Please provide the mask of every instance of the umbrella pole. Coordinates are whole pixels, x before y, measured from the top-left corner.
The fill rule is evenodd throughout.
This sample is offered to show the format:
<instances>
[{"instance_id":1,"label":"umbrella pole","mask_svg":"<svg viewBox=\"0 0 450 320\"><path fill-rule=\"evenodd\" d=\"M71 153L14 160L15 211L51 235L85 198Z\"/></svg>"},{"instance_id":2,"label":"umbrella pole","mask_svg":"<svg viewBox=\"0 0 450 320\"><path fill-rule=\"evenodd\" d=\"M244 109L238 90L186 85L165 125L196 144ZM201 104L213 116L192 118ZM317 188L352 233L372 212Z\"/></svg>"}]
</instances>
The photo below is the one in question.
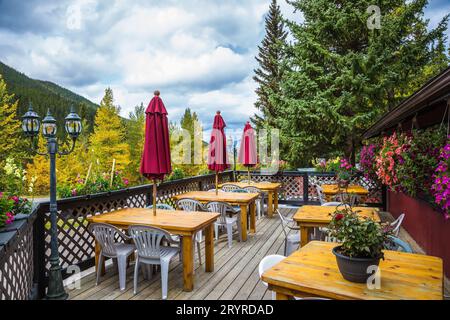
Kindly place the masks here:
<instances>
[{"instance_id":1,"label":"umbrella pole","mask_svg":"<svg viewBox=\"0 0 450 320\"><path fill-rule=\"evenodd\" d=\"M156 216L156 204L157 190L156 181L157 180L153 179L153 215Z\"/></svg>"},{"instance_id":2,"label":"umbrella pole","mask_svg":"<svg viewBox=\"0 0 450 320\"><path fill-rule=\"evenodd\" d=\"M218 172L216 172L215 181L215 186L216 188L215 187L216 191L216 195L218 195Z\"/></svg>"},{"instance_id":3,"label":"umbrella pole","mask_svg":"<svg viewBox=\"0 0 450 320\"><path fill-rule=\"evenodd\" d=\"M250 173L250 167L247 167L248 173L248 180L249 184L251 184Z\"/></svg>"}]
</instances>

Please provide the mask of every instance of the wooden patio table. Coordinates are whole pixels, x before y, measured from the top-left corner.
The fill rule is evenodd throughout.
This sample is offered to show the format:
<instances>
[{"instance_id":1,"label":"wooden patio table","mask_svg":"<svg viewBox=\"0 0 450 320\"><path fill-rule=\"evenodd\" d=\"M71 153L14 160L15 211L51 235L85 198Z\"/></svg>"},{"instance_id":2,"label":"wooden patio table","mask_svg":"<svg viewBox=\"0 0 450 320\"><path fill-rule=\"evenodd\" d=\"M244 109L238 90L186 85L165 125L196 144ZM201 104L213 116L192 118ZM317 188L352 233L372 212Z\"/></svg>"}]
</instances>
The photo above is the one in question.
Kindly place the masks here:
<instances>
[{"instance_id":1,"label":"wooden patio table","mask_svg":"<svg viewBox=\"0 0 450 320\"><path fill-rule=\"evenodd\" d=\"M369 191L365 188L359 185L349 185L348 188L339 188L337 184L325 184L321 185L325 199L328 202L333 201L333 197L341 193L358 194L356 195L360 196L361 202L365 202L369 193Z\"/></svg>"},{"instance_id":2,"label":"wooden patio table","mask_svg":"<svg viewBox=\"0 0 450 320\"><path fill-rule=\"evenodd\" d=\"M398 300L402 299L413 300L443 300L443 260L437 257L393 251L384 251L385 259L380 261L380 287L370 288L365 284L349 282L343 278L338 269L335 257L331 249L338 244L318 241L313 241L308 244L262 274L262 280L268 284L270 290L276 291L277 300L286 300L293 296L298 297L319 297L333 299L384 300Z\"/></svg>"},{"instance_id":3,"label":"wooden patio table","mask_svg":"<svg viewBox=\"0 0 450 320\"><path fill-rule=\"evenodd\" d=\"M300 242L301 248L309 242L308 236L312 230L310 229L321 227L327 227L331 221L332 216L336 209L336 207L332 206L327 206L307 205L299 208L293 217L294 221L296 221L300 229ZM361 217L368 217L375 220L375 221L380 222L380 218L378 214L379 210L378 208L366 207L354 207L353 210L358 212Z\"/></svg>"},{"instance_id":4,"label":"wooden patio table","mask_svg":"<svg viewBox=\"0 0 450 320\"><path fill-rule=\"evenodd\" d=\"M194 286L194 280L193 276L194 270L194 257L193 253L194 235L201 230L205 229L205 272L214 272L214 241L213 224L219 216L219 213L201 212L189 212L177 210L156 210L156 216L153 215L153 211L149 209L139 208L128 208L94 216L88 218L88 222L110 224L122 229L126 229L131 225L141 225L157 227L165 230L172 234L178 235L182 237L183 275L184 283L184 291L192 291ZM96 241L95 252L95 260L96 268L98 268L98 258L101 249ZM104 271L104 264L102 268Z\"/></svg>"},{"instance_id":5,"label":"wooden patio table","mask_svg":"<svg viewBox=\"0 0 450 320\"><path fill-rule=\"evenodd\" d=\"M223 192L219 192L216 196L216 192L200 191L192 191L186 193L174 196L173 198L177 201L181 199L194 199L200 202L205 203L215 201L228 203L232 205L236 205L240 206L241 212L241 219L242 240L247 241L247 207L249 207L250 217L250 233L256 233L256 211L255 200L259 197L259 193L245 193Z\"/></svg>"},{"instance_id":6,"label":"wooden patio table","mask_svg":"<svg viewBox=\"0 0 450 320\"><path fill-rule=\"evenodd\" d=\"M254 182L250 183L240 182L230 182L219 185L220 188L224 185L235 185L241 188L250 187L256 187L264 192L268 193L268 209L267 213L270 218L273 216L273 212L278 209L279 194L279 190L282 186L282 183L266 182Z\"/></svg>"}]
</instances>

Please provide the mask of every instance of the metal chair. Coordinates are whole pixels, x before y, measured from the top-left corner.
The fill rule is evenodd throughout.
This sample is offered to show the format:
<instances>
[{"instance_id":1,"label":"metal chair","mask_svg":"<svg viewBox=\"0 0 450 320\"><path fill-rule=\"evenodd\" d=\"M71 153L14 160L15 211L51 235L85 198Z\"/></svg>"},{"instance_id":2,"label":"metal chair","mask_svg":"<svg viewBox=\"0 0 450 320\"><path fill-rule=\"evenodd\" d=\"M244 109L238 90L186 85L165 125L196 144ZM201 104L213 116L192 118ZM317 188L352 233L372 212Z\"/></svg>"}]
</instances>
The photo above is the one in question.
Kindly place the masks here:
<instances>
[{"instance_id":1,"label":"metal chair","mask_svg":"<svg viewBox=\"0 0 450 320\"><path fill-rule=\"evenodd\" d=\"M116 241L117 235L125 241L132 239L129 237L116 227L110 224L98 223L93 223L89 225L88 229L94 236L101 249L99 256L96 279L96 285L98 285L100 279L102 266L105 258L112 258L118 269L120 290L125 290L126 286L126 278L127 258L136 251L135 245Z\"/></svg>"},{"instance_id":2,"label":"metal chair","mask_svg":"<svg viewBox=\"0 0 450 320\"><path fill-rule=\"evenodd\" d=\"M242 188L236 185L230 184L226 184L224 185L223 185L221 189L225 192L232 192L232 191L237 189L241 189Z\"/></svg>"},{"instance_id":3,"label":"metal chair","mask_svg":"<svg viewBox=\"0 0 450 320\"><path fill-rule=\"evenodd\" d=\"M166 210L176 210L173 207L167 204L162 203L158 203L157 205L156 203L156 207L157 209ZM153 205L151 205L145 208L152 209L153 209Z\"/></svg>"},{"instance_id":4,"label":"metal chair","mask_svg":"<svg viewBox=\"0 0 450 320\"><path fill-rule=\"evenodd\" d=\"M405 213L402 213L395 221L390 224L391 228L392 226L392 231L395 237L398 237L400 230L400 228L405 217Z\"/></svg>"},{"instance_id":5,"label":"metal chair","mask_svg":"<svg viewBox=\"0 0 450 320\"><path fill-rule=\"evenodd\" d=\"M249 193L249 191L245 189L241 188L237 189L235 189L230 191L230 192L237 193Z\"/></svg>"},{"instance_id":6,"label":"metal chair","mask_svg":"<svg viewBox=\"0 0 450 320\"><path fill-rule=\"evenodd\" d=\"M300 244L300 231L299 233L300 228L288 225L294 222L293 218L288 218L281 214L281 212L277 209L276 211L280 218L280 221L282 225L282 229L285 236L285 240L284 255L288 256L293 252L298 249L298 248ZM295 233L291 234L290 235L290 231L296 231ZM285 229L290 229L288 231Z\"/></svg>"},{"instance_id":7,"label":"metal chair","mask_svg":"<svg viewBox=\"0 0 450 320\"><path fill-rule=\"evenodd\" d=\"M215 230L215 237L217 241L219 237L219 227L225 227L227 232L228 242L228 247L231 248L232 246L232 241L233 225L236 224L238 230L239 236L239 241L242 241L242 233L240 219L240 215L229 217L227 215L228 210L233 209L228 203L222 202L210 202L206 205L208 212L212 212L221 213L217 220L214 224Z\"/></svg>"},{"instance_id":8,"label":"metal chair","mask_svg":"<svg viewBox=\"0 0 450 320\"><path fill-rule=\"evenodd\" d=\"M254 181L246 179L242 180L239 181L242 183L256 183Z\"/></svg>"},{"instance_id":9,"label":"metal chair","mask_svg":"<svg viewBox=\"0 0 450 320\"><path fill-rule=\"evenodd\" d=\"M319 200L321 205L325 203L326 203L325 200L323 193L323 190L321 186L317 185L315 185L316 190L318 195Z\"/></svg>"},{"instance_id":10,"label":"metal chair","mask_svg":"<svg viewBox=\"0 0 450 320\"><path fill-rule=\"evenodd\" d=\"M197 211L202 211L206 210L202 203L194 199L181 199L177 201L176 206L180 209L187 212L187 213ZM199 260L200 265L202 264L201 253L201 242L203 237L202 236L202 231L198 231L195 236L195 240L197 248L197 252Z\"/></svg>"},{"instance_id":11,"label":"metal chair","mask_svg":"<svg viewBox=\"0 0 450 320\"><path fill-rule=\"evenodd\" d=\"M396 251L402 251L408 253L413 253L413 251L409 244L397 237L391 236L389 236L389 239L385 244L386 249Z\"/></svg>"},{"instance_id":12,"label":"metal chair","mask_svg":"<svg viewBox=\"0 0 450 320\"><path fill-rule=\"evenodd\" d=\"M217 189L210 189L206 192L216 192L216 190ZM217 193L221 193L226 192L220 189L217 190L219 192Z\"/></svg>"},{"instance_id":13,"label":"metal chair","mask_svg":"<svg viewBox=\"0 0 450 320\"><path fill-rule=\"evenodd\" d=\"M264 207L262 192L259 188L251 186L248 186L243 189L247 190L250 193L258 193L259 195L259 197L256 202L256 206L258 217L258 219L260 219L262 215L262 211Z\"/></svg>"},{"instance_id":14,"label":"metal chair","mask_svg":"<svg viewBox=\"0 0 450 320\"><path fill-rule=\"evenodd\" d=\"M352 207L353 206L357 203L359 203L359 201L360 197L356 194L350 193L351 194L347 193L344 192L337 195L336 196L336 200L337 200L342 203L347 202L345 203L349 203Z\"/></svg>"},{"instance_id":15,"label":"metal chair","mask_svg":"<svg viewBox=\"0 0 450 320\"><path fill-rule=\"evenodd\" d=\"M130 226L128 230L135 244L137 251L134 273L134 294L137 294L137 287L139 272L139 268L141 264L150 265L161 265L161 275L162 299L167 299L168 283L169 265L172 258L180 253L180 247L173 247L161 245L163 239L173 243L171 236L167 231L158 228L147 226Z\"/></svg>"}]
</instances>

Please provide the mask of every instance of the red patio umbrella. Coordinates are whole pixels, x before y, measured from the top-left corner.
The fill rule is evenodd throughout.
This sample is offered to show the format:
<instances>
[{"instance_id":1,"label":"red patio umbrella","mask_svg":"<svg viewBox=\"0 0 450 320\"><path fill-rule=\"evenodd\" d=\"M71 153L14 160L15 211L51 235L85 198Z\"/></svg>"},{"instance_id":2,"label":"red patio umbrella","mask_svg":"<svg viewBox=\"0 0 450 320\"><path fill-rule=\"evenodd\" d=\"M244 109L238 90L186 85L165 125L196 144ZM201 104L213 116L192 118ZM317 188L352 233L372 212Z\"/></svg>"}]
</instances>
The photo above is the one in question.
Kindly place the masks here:
<instances>
[{"instance_id":1,"label":"red patio umbrella","mask_svg":"<svg viewBox=\"0 0 450 320\"><path fill-rule=\"evenodd\" d=\"M254 167L258 163L257 154L256 142L255 133L254 129L251 126L249 121L247 121L246 125L245 125L241 141L239 154L238 159L239 163L243 164L247 168L248 174L248 179L250 183L250 167Z\"/></svg>"},{"instance_id":2,"label":"red patio umbrella","mask_svg":"<svg viewBox=\"0 0 450 320\"><path fill-rule=\"evenodd\" d=\"M155 91L155 95L150 102L146 110L146 116L145 139L140 171L143 176L153 181L153 211L156 216L156 180L163 180L166 174L170 174L172 170L171 165L170 146L167 113L166 109L162 100L159 96L161 92Z\"/></svg>"},{"instance_id":3,"label":"red patio umbrella","mask_svg":"<svg viewBox=\"0 0 450 320\"><path fill-rule=\"evenodd\" d=\"M216 191L216 195L218 192L218 173L223 171L230 167L227 155L226 144L226 138L225 134L224 129L226 125L221 115L220 111L217 111L214 120L209 147L208 157L207 162L209 171L215 171L216 175L215 183Z\"/></svg>"}]
</instances>

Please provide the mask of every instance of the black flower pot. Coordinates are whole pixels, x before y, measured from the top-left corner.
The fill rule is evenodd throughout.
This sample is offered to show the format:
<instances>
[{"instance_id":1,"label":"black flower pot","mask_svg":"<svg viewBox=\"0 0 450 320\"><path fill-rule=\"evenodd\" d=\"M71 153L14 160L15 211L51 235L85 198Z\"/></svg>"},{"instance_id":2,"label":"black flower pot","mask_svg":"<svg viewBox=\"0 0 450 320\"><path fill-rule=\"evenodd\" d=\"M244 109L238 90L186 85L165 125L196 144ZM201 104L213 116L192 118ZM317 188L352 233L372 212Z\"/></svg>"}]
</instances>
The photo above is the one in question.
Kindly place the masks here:
<instances>
[{"instance_id":1,"label":"black flower pot","mask_svg":"<svg viewBox=\"0 0 450 320\"><path fill-rule=\"evenodd\" d=\"M332 251L336 258L338 267L344 279L349 280L347 281L358 283L366 283L368 278L372 275L373 271L368 273L368 268L373 265L378 266L380 261L381 257L375 258L355 258L349 257L344 255L339 252L340 246L336 246Z\"/></svg>"}]
</instances>

